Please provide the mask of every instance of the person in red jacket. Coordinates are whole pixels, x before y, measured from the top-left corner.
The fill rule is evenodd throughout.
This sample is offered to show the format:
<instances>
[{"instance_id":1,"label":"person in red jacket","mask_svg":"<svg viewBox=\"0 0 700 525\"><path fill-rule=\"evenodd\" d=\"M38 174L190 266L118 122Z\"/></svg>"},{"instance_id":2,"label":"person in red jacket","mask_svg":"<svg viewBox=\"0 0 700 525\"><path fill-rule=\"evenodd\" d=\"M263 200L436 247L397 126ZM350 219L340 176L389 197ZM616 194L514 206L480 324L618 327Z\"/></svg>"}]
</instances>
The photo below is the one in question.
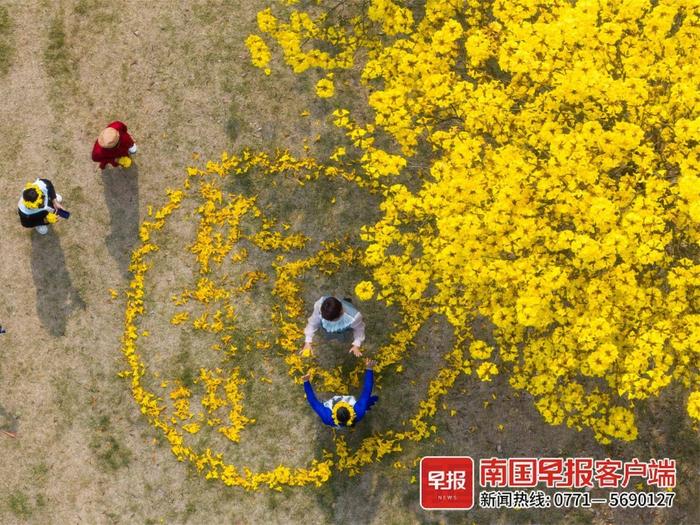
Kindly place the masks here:
<instances>
[{"instance_id":1,"label":"person in red jacket","mask_svg":"<svg viewBox=\"0 0 700 525\"><path fill-rule=\"evenodd\" d=\"M131 165L131 160L130 155L136 153L137 147L132 138L127 132L127 126L122 122L116 121L109 124L100 134L94 145L92 153L92 160L99 163L100 169L104 169L108 163L115 167L120 166L127 168Z\"/></svg>"}]
</instances>

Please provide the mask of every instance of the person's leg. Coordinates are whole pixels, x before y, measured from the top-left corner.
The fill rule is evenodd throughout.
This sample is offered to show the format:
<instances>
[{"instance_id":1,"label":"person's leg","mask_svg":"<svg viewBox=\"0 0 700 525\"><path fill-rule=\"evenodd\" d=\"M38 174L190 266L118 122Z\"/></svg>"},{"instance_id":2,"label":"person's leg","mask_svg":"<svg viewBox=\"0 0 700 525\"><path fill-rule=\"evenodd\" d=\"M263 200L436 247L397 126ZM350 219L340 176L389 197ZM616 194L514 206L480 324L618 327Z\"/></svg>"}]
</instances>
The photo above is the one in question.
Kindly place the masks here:
<instances>
[{"instance_id":1,"label":"person's leg","mask_svg":"<svg viewBox=\"0 0 700 525\"><path fill-rule=\"evenodd\" d=\"M44 235L48 233L48 226L46 225L38 225L40 226L36 226L35 229L39 234Z\"/></svg>"}]
</instances>

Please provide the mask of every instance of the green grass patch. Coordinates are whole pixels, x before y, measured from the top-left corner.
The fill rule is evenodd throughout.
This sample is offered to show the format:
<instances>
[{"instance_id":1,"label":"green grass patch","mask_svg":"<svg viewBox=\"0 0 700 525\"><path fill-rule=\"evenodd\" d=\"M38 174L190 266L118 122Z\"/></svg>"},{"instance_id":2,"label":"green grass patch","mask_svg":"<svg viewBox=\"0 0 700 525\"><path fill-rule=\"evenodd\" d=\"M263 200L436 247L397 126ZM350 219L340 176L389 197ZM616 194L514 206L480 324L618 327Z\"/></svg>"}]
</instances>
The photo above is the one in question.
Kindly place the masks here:
<instances>
[{"instance_id":1,"label":"green grass patch","mask_svg":"<svg viewBox=\"0 0 700 525\"><path fill-rule=\"evenodd\" d=\"M70 77L73 73L73 68L68 47L66 40L66 34L63 14L59 12L50 22L48 32L48 41L47 46L44 52L44 61L47 73L51 78L56 79Z\"/></svg>"},{"instance_id":2,"label":"green grass patch","mask_svg":"<svg viewBox=\"0 0 700 525\"><path fill-rule=\"evenodd\" d=\"M177 355L174 361L177 371L177 378L185 387L190 388L194 385L194 380L197 376L198 372L196 368L192 363L192 356L188 349L182 349ZM186 332L182 332L183 336ZM181 342L183 339L181 336Z\"/></svg>"},{"instance_id":3,"label":"green grass patch","mask_svg":"<svg viewBox=\"0 0 700 525\"><path fill-rule=\"evenodd\" d=\"M116 3L103 0L79 0L74 8L74 13L80 17L85 19L92 26L99 25L102 29L115 24L118 20L118 11L115 7Z\"/></svg>"},{"instance_id":4,"label":"green grass patch","mask_svg":"<svg viewBox=\"0 0 700 525\"><path fill-rule=\"evenodd\" d=\"M13 48L11 37L12 35L12 24L7 7L3 6L0 6L0 75L4 75L8 73L12 62Z\"/></svg>"},{"instance_id":5,"label":"green grass patch","mask_svg":"<svg viewBox=\"0 0 700 525\"><path fill-rule=\"evenodd\" d=\"M132 453L126 446L115 437L115 433L110 421L109 416L102 415L93 421L94 432L90 443L90 447L98 461L98 464L102 470L109 472L113 472L130 465Z\"/></svg>"},{"instance_id":6,"label":"green grass patch","mask_svg":"<svg viewBox=\"0 0 700 525\"><path fill-rule=\"evenodd\" d=\"M14 515L18 518L26 520L32 515L33 509L28 495L21 491L15 491L8 496L7 503L9 508L13 515Z\"/></svg>"},{"instance_id":7,"label":"green grass patch","mask_svg":"<svg viewBox=\"0 0 700 525\"><path fill-rule=\"evenodd\" d=\"M49 468L47 464L42 462L32 467L31 471L32 475L32 479L36 482L45 482L47 478L49 472Z\"/></svg>"}]
</instances>

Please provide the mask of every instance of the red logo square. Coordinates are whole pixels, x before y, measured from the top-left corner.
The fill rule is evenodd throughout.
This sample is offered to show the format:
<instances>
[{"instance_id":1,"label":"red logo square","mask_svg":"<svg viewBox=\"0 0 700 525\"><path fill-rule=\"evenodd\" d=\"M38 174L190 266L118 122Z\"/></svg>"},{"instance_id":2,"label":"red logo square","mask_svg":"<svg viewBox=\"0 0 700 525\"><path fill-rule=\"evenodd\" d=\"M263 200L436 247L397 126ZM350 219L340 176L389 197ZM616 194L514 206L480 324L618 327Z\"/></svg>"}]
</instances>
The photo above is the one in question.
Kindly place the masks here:
<instances>
[{"instance_id":1,"label":"red logo square","mask_svg":"<svg viewBox=\"0 0 700 525\"><path fill-rule=\"evenodd\" d=\"M472 508L474 503L474 463L472 457L460 456L426 456L421 459L420 466L420 505L425 510L468 510Z\"/></svg>"}]
</instances>

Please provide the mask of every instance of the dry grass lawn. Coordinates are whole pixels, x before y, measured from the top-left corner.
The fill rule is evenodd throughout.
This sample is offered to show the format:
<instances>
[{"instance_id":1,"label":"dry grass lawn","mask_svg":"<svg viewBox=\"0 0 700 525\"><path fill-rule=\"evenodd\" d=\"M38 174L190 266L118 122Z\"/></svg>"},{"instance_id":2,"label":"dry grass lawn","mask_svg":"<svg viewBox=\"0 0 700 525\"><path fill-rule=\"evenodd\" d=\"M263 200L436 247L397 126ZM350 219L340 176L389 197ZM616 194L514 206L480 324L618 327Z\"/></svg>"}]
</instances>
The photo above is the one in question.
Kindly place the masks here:
<instances>
[{"instance_id":1,"label":"dry grass lawn","mask_svg":"<svg viewBox=\"0 0 700 525\"><path fill-rule=\"evenodd\" d=\"M116 375L125 366L119 350L124 300L111 298L108 289L123 290L128 283L127 263L148 205L163 203L166 188L180 186L185 166L246 145L267 150L285 146L300 153L304 138L322 152L330 140L313 141L323 130L327 103L313 98L313 81L281 72L267 79L250 65L243 39L256 27L255 14L268 2L233 0L154 1L58 0L0 0L0 160L1 230L4 234L1 271L0 322L9 332L0 337L0 428L17 432L16 440L0 434L0 523L351 523L597 523L700 523L700 444L675 396L670 396L642 408L638 443L602 447L588 434L545 426L527 399L515 396L505 383L482 384L463 376L445 402L457 411L457 417L438 416L439 437L409 451L408 456L458 454L475 456L559 455L628 458L675 457L681 467L676 508L666 511L615 511L599 507L588 511L427 513L418 506L418 487L408 481L417 472L391 469L391 458L353 478L338 474L322 488L249 493L200 478L189 465L178 463L161 437L141 416L125 382ZM280 462L302 465L333 442L305 407L300 386L282 390L293 417L278 409L265 413L271 390L252 385L247 415L260 414L262 430L231 452L237 462L269 468ZM356 217L366 223L376 214L375 201L341 184L317 182L305 192L265 187L242 179L239 192L259 192L262 204L318 241L330 237L322 211L341 225ZM385 379L381 403L370 415L361 436L383 429L383 421L414 408L424 392L424 377L437 366L434 356L450 347L445 328L437 319L419 335L417 349L405 366L415 374ZM52 180L73 216L43 237L20 227L14 208L23 185L38 176ZM125 173L110 169L101 174L89 155L100 127L115 119L124 120L140 148L135 167ZM196 369L204 341L165 334L154 347L154 363L177 374ZM184 268L172 263L154 285L155 298L179 280ZM287 372L273 363L257 363L248 355L239 366L284 378ZM383 327L378 310L368 328L376 334ZM346 276L347 283L321 282L321 286L337 287L355 282ZM304 295L310 303L318 293L310 287ZM179 231L185 237L192 229L184 223ZM328 208L332 196L339 196L336 208Z\"/></svg>"}]
</instances>

